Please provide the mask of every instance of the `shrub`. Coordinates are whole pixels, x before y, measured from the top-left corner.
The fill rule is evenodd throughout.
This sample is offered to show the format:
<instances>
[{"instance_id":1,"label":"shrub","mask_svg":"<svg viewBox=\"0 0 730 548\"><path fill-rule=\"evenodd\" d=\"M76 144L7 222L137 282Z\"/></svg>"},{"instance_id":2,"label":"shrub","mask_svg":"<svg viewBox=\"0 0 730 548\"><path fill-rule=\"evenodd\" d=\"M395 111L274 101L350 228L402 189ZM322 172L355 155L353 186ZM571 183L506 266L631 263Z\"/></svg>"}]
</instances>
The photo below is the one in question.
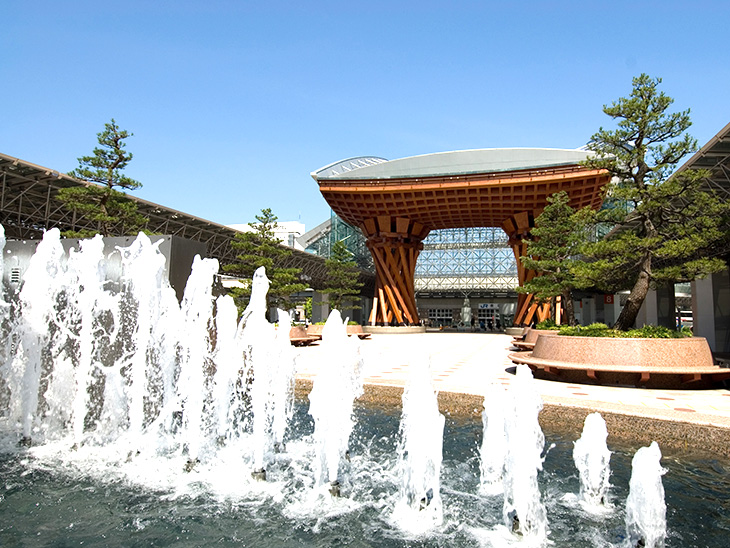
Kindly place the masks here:
<instances>
[{"instance_id":1,"label":"shrub","mask_svg":"<svg viewBox=\"0 0 730 548\"><path fill-rule=\"evenodd\" d=\"M535 329L542 330L557 330L561 327L557 325L553 319L549 318L543 321L536 324Z\"/></svg>"},{"instance_id":2,"label":"shrub","mask_svg":"<svg viewBox=\"0 0 730 548\"><path fill-rule=\"evenodd\" d=\"M661 326L644 326L644 327L627 331L627 337L636 338L682 338L685 336L682 332L674 330Z\"/></svg>"},{"instance_id":3,"label":"shrub","mask_svg":"<svg viewBox=\"0 0 730 548\"><path fill-rule=\"evenodd\" d=\"M559 331L559 335L574 336L597 337L618 337L618 332L610 328L606 324L600 323L594 323L587 326L570 326L562 327Z\"/></svg>"},{"instance_id":4,"label":"shrub","mask_svg":"<svg viewBox=\"0 0 730 548\"><path fill-rule=\"evenodd\" d=\"M661 326L652 326L648 325L641 328L634 329L627 331L621 331L613 329L602 323L596 323L586 326L564 327L560 329L559 334L567 336L601 337L622 338L681 338L693 335L690 330L677 331Z\"/></svg>"}]
</instances>

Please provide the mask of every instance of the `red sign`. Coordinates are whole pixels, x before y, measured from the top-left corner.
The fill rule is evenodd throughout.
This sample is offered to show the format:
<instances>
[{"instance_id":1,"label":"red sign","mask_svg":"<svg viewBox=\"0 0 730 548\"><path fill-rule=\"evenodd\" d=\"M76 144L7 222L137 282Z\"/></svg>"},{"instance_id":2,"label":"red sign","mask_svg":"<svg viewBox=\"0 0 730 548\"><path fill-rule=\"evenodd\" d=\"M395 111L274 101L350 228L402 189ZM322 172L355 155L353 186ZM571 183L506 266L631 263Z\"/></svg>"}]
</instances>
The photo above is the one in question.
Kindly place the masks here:
<instances>
[{"instance_id":1,"label":"red sign","mask_svg":"<svg viewBox=\"0 0 730 548\"><path fill-rule=\"evenodd\" d=\"M614 295L604 295L604 304L613 304L614 302Z\"/></svg>"}]
</instances>

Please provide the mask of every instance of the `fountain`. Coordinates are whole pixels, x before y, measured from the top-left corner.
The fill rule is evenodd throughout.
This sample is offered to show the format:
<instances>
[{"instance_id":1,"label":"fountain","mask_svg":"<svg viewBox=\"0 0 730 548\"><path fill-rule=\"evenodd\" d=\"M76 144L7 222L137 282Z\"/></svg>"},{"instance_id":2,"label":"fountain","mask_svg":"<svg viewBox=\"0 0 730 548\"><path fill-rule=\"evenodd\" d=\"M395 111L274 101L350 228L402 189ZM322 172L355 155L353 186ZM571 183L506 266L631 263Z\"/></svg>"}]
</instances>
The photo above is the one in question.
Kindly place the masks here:
<instances>
[{"instance_id":1,"label":"fountain","mask_svg":"<svg viewBox=\"0 0 730 548\"><path fill-rule=\"evenodd\" d=\"M531 372L526 366L518 365L516 373L516 381L511 395L512 399L507 409L505 424L506 445L507 449L505 459L503 518L506 526L515 533L529 538L529 543L541 546L547 544L548 528L547 517L538 484L538 472L542 470L542 452L544 445L544 436L538 421L538 416L542 406L542 400L535 390Z\"/></svg>"},{"instance_id":2,"label":"fountain","mask_svg":"<svg viewBox=\"0 0 730 548\"><path fill-rule=\"evenodd\" d=\"M108 359L105 367L98 369L105 372L104 415L105 435L110 441L127 426L127 441L135 454L144 442L144 434L151 413L145 413L145 407L153 406L160 414L158 420L169 429L175 412L179 417L180 409L175 400L175 365L177 350L177 333L180 311L174 291L166 283L164 257L145 235L140 234L130 247L118 249L122 264L122 284L125 290L121 293L118 311L115 315L111 306L114 328L109 335L109 347L116 348L122 358Z\"/></svg>"},{"instance_id":3,"label":"fountain","mask_svg":"<svg viewBox=\"0 0 730 548\"><path fill-rule=\"evenodd\" d=\"M287 423L292 413L294 386L294 356L289 342L290 320L289 313L278 309L278 329L266 320L267 303L266 299L269 283L264 267L260 267L254 274L250 301L243 313L239 328L244 362L243 377L250 386L251 424L254 451L253 478L261 480L266 479L265 460L267 453L282 450Z\"/></svg>"},{"instance_id":4,"label":"fountain","mask_svg":"<svg viewBox=\"0 0 730 548\"><path fill-rule=\"evenodd\" d=\"M605 421L599 413L590 413L585 420L582 435L575 443L573 453L574 462L579 472L580 486L580 499L586 509L590 510L604 508L608 505L607 494L609 486L610 467L609 465L611 453L606 444L608 433Z\"/></svg>"},{"instance_id":5,"label":"fountain","mask_svg":"<svg viewBox=\"0 0 730 548\"><path fill-rule=\"evenodd\" d=\"M661 477L666 471L660 464L661 452L657 443L653 441L649 447L643 447L638 450L632 460L632 470L629 488L629 493L626 503L626 530L630 547L660 548L664 546L666 534L666 512L665 495Z\"/></svg>"},{"instance_id":6,"label":"fountain","mask_svg":"<svg viewBox=\"0 0 730 548\"><path fill-rule=\"evenodd\" d=\"M666 525L659 449L655 444L636 453L629 494L630 449L613 448L611 499L627 497L626 507L588 518L565 505L562 494L574 491L571 452L591 470L607 460L604 430L587 420L581 441L548 434L556 447L544 455L545 437L537 421L542 404L526 368L518 368L514 385L508 391L495 383L486 390L482 426L440 414L430 376L427 355L412 357L402 416L369 410L354 402L361 393L363 360L357 339L347 337L343 319L333 311L324 330L320 368L307 404L293 402L294 355L288 341L289 316L280 310L278 328L265 320L267 279L262 269L254 276L251 301L240 322L232 298L211 293L217 262L197 258L181 304L163 276L164 258L143 234L129 247L115 250L123 258L120 283L108 283L100 240L88 240L66 257L56 231L50 230L41 242L19 289L6 285L0 301L4 347L0 372L0 524L0 545L14 545L31 536L43 544L207 544L272 546L338 544L361 537L374 546L405 546L414 542L450 546L640 545L723 546L728 519L710 509L730 490L722 464L687 464L671 481L702 469L718 494L702 482L690 504L667 518L698 523L697 513L715 519L700 538L694 526ZM606 503L607 470L580 483L582 496ZM666 493L675 506L691 488L685 484ZM666 466L677 470L680 461L673 459Z\"/></svg>"},{"instance_id":7,"label":"fountain","mask_svg":"<svg viewBox=\"0 0 730 548\"><path fill-rule=\"evenodd\" d=\"M410 534L420 535L442 524L443 514L440 486L443 434L445 418L439 411L437 397L432 384L430 362L428 356L420 356L411 366L411 374L402 397L403 404L399 435L400 441L397 449L398 459L397 471L400 478L399 495L391 519L399 527Z\"/></svg>"},{"instance_id":8,"label":"fountain","mask_svg":"<svg viewBox=\"0 0 730 548\"><path fill-rule=\"evenodd\" d=\"M325 324L322 334L322 345L324 352L321 370L315 378L313 387L309 396L310 406L309 412L315 422L314 437L315 455L314 460L315 488L320 490L325 486L333 496L341 495L342 481L339 470L348 458L348 444L353 426L352 412L354 400L363 393L361 370L362 362L356 339L350 339L346 333L347 320L343 321L338 311L334 310L330 314Z\"/></svg>"},{"instance_id":9,"label":"fountain","mask_svg":"<svg viewBox=\"0 0 730 548\"><path fill-rule=\"evenodd\" d=\"M505 427L507 398L507 394L503 387L493 380L489 384L484 397L484 409L482 413L483 437L480 452L480 493L489 496L499 495L503 493L503 483L507 444Z\"/></svg>"},{"instance_id":10,"label":"fountain","mask_svg":"<svg viewBox=\"0 0 730 548\"><path fill-rule=\"evenodd\" d=\"M55 334L63 331L59 321L72 316L70 309L65 314L56 309L65 298L63 293L65 289L63 251L59 241L60 233L51 229L39 245L30 262L25 278L25 283L18 296L18 305L23 311L22 316L10 321L8 337L16 343L14 351L8 354L6 382L13 396L10 400L9 419L21 425L21 445L30 445L33 435L38 429L38 412L39 394L42 369L51 370L50 356L57 357L58 367L57 377L72 370L74 364L67 362L68 358ZM60 419L71 419L71 410L63 408ZM64 404L75 399L71 395L57 399Z\"/></svg>"}]
</instances>

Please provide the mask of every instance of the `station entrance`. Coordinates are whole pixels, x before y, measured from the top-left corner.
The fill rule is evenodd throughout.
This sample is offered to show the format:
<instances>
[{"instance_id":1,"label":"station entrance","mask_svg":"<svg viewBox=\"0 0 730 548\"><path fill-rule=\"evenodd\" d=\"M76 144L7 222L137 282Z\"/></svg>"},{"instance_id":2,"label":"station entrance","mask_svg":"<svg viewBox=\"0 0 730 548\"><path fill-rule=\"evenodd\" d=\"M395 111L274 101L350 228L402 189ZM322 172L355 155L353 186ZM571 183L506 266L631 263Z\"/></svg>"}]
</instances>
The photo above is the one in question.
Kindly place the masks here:
<instances>
[{"instance_id":1,"label":"station entrance","mask_svg":"<svg viewBox=\"0 0 730 548\"><path fill-rule=\"evenodd\" d=\"M425 239L432 230L445 228L498 227L503 229L517 261L517 278L520 286L537 274L522 267L519 257L526 254L526 239L537 215L544 209L548 197L563 190L569 195L572 208L600 207L603 199L603 189L611 179L606 171L589 168L582 164L590 153L580 150L540 149L483 149L424 155L390 161L373 157L354 158L332 164L312 173L324 198L339 217L363 231L376 268L376 285L370 322L379 325L414 325L420 323L414 280L417 260ZM547 318L548 306L540 305L530 294L519 294L514 322L517 326Z\"/></svg>"}]
</instances>

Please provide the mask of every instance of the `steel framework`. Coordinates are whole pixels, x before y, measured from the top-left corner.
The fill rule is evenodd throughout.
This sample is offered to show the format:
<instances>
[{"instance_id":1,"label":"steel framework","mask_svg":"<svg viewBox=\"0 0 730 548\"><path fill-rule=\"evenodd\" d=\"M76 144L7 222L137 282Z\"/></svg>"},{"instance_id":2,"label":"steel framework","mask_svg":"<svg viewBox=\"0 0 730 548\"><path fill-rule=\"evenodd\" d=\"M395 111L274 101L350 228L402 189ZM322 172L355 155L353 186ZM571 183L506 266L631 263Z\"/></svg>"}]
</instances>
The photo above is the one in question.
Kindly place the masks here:
<instances>
[{"instance_id":1,"label":"steel framework","mask_svg":"<svg viewBox=\"0 0 730 548\"><path fill-rule=\"evenodd\" d=\"M433 230L423 242L423 248L416 267L415 278L415 288L418 295L427 292L433 294L448 293L456 291L467 296L471 294L512 294L518 284L517 271L514 254L508 244L508 238L502 229L491 227L470 227L465 228Z\"/></svg>"},{"instance_id":2,"label":"steel framework","mask_svg":"<svg viewBox=\"0 0 730 548\"><path fill-rule=\"evenodd\" d=\"M0 154L0 223L5 229L6 237L12 239L40 239L45 230L56 227L63 231L98 228L86 219L64 208L62 203L55 197L60 188L92 184L68 176L55 170L36 165L4 154ZM133 196L128 197L137 204L139 212L149 219L147 228L151 233L177 236L206 243L208 256L217 258L222 266L236 262L236 251L232 248L231 243L238 231L234 229L186 214ZM288 248L293 251L282 266L300 268L308 283L315 289L323 288L327 276L323 257ZM374 285L373 277L370 273L370 287Z\"/></svg>"},{"instance_id":3,"label":"steel framework","mask_svg":"<svg viewBox=\"0 0 730 548\"><path fill-rule=\"evenodd\" d=\"M331 211L330 221L319 226L321 230L314 239L306 243L306 251L328 259L331 255L332 247L339 240L344 243L356 264L363 270L372 274L375 272L372 258L366 245L366 241L361 231L342 220L335 213Z\"/></svg>"}]
</instances>

